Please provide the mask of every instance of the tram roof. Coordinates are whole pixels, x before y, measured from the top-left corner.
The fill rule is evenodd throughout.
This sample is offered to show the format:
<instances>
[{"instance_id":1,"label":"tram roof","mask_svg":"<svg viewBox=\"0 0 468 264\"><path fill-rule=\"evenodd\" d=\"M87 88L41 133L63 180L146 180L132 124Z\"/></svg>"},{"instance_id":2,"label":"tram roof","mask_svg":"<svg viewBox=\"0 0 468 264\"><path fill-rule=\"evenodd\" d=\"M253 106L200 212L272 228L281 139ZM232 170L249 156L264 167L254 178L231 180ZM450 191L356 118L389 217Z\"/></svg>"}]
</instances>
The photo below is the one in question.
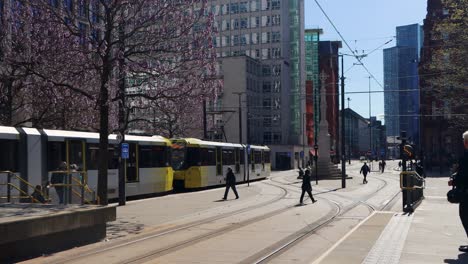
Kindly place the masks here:
<instances>
[{"instance_id":1,"label":"tram roof","mask_svg":"<svg viewBox=\"0 0 468 264\"><path fill-rule=\"evenodd\" d=\"M47 136L51 137L66 138L79 138L94 139L99 140L99 133L93 132L70 131L62 130L44 130ZM153 137L147 136L125 135L125 140L131 141L146 142L156 142L161 143L170 144L169 140L161 136L151 136ZM115 134L109 134L109 140L116 141L118 136Z\"/></svg>"},{"instance_id":2,"label":"tram roof","mask_svg":"<svg viewBox=\"0 0 468 264\"><path fill-rule=\"evenodd\" d=\"M1 137L0 138L5 139L11 139L15 140L19 138L19 132L15 129L17 128L5 126L0 126L0 133Z\"/></svg>"},{"instance_id":3,"label":"tram roof","mask_svg":"<svg viewBox=\"0 0 468 264\"><path fill-rule=\"evenodd\" d=\"M235 143L217 142L211 141L207 141L195 138L174 138L170 140L173 141L185 141L188 145L201 146L215 146L236 147L246 147L246 145ZM252 150L253 149L261 149L268 150L270 149L266 146L251 145Z\"/></svg>"},{"instance_id":4,"label":"tram roof","mask_svg":"<svg viewBox=\"0 0 468 264\"><path fill-rule=\"evenodd\" d=\"M44 133L49 137L68 138L80 138L95 139L99 139L99 134L95 132L72 131L63 130L59 130L43 129Z\"/></svg>"},{"instance_id":5,"label":"tram roof","mask_svg":"<svg viewBox=\"0 0 468 264\"><path fill-rule=\"evenodd\" d=\"M243 145L235 143L216 142L212 141L207 141L195 138L174 138L170 140L173 141L185 141L188 145L199 146L207 146L214 147L218 146L233 147L243 147Z\"/></svg>"}]
</instances>

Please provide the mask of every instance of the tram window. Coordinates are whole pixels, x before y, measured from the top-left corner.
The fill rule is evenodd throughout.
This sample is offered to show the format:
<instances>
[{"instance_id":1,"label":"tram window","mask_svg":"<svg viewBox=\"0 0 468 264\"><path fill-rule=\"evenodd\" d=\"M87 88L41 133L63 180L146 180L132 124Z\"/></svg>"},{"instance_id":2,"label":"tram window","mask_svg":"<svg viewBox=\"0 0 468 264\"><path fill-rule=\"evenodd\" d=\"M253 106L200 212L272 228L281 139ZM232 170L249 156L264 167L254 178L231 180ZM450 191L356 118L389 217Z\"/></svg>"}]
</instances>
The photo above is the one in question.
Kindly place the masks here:
<instances>
[{"instance_id":1,"label":"tram window","mask_svg":"<svg viewBox=\"0 0 468 264\"><path fill-rule=\"evenodd\" d=\"M201 165L200 148L195 148L189 147L187 150L187 161L188 167L195 166L199 166Z\"/></svg>"},{"instance_id":2,"label":"tram window","mask_svg":"<svg viewBox=\"0 0 468 264\"><path fill-rule=\"evenodd\" d=\"M239 162L240 164L244 164L244 160L245 156L244 156L245 154L244 149L238 149L239 153Z\"/></svg>"},{"instance_id":3,"label":"tram window","mask_svg":"<svg viewBox=\"0 0 468 264\"><path fill-rule=\"evenodd\" d=\"M167 152L166 147L162 146L156 146L140 145L139 148L139 167L141 168L145 168L164 167L168 166L168 160L167 156L168 156Z\"/></svg>"},{"instance_id":4,"label":"tram window","mask_svg":"<svg viewBox=\"0 0 468 264\"><path fill-rule=\"evenodd\" d=\"M47 147L47 162L48 166L47 167L49 171L59 170L58 169L59 166L62 161L66 161L66 146L65 142L48 142Z\"/></svg>"},{"instance_id":5,"label":"tram window","mask_svg":"<svg viewBox=\"0 0 468 264\"><path fill-rule=\"evenodd\" d=\"M216 165L216 158L215 149L201 148L200 149L200 154L202 166L212 166Z\"/></svg>"},{"instance_id":6,"label":"tram window","mask_svg":"<svg viewBox=\"0 0 468 264\"><path fill-rule=\"evenodd\" d=\"M256 164L260 164L261 162L261 151L254 151L254 163Z\"/></svg>"},{"instance_id":7,"label":"tram window","mask_svg":"<svg viewBox=\"0 0 468 264\"><path fill-rule=\"evenodd\" d=\"M235 162L234 151L230 149L229 150L225 149L221 152L223 153L222 158L222 164L225 165L234 165Z\"/></svg>"},{"instance_id":8,"label":"tram window","mask_svg":"<svg viewBox=\"0 0 468 264\"><path fill-rule=\"evenodd\" d=\"M97 144L88 144L87 163L87 169L90 170L98 170L99 149L99 145ZM109 150L108 159L108 168L111 169L118 169L119 161L119 150L118 146L109 145L108 150Z\"/></svg>"},{"instance_id":9,"label":"tram window","mask_svg":"<svg viewBox=\"0 0 468 264\"><path fill-rule=\"evenodd\" d=\"M171 164L174 170L181 170L186 169L187 165L187 149L184 147L182 147L172 148ZM176 146L180 146L178 145L173 145L173 147Z\"/></svg>"},{"instance_id":10,"label":"tram window","mask_svg":"<svg viewBox=\"0 0 468 264\"><path fill-rule=\"evenodd\" d=\"M264 162L266 163L270 163L270 151L265 151L264 154Z\"/></svg>"},{"instance_id":11,"label":"tram window","mask_svg":"<svg viewBox=\"0 0 468 264\"><path fill-rule=\"evenodd\" d=\"M15 140L5 140L1 139L0 144L2 148L0 152L0 171L10 171L17 172L18 170L17 153L18 155L18 142Z\"/></svg>"}]
</instances>

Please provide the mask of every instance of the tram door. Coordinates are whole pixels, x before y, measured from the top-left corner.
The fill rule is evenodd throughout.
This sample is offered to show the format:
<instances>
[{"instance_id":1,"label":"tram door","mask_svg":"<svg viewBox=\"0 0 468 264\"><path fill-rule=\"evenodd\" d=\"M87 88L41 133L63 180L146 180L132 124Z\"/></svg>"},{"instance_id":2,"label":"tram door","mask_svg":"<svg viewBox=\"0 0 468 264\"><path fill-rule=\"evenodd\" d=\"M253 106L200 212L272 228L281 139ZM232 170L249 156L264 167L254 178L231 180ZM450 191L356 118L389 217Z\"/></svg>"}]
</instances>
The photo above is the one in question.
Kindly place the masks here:
<instances>
[{"instance_id":1,"label":"tram door","mask_svg":"<svg viewBox=\"0 0 468 264\"><path fill-rule=\"evenodd\" d=\"M139 169L138 162L138 144L134 143L129 143L129 157L126 161L126 178L127 182L138 182L139 180L138 167Z\"/></svg>"},{"instance_id":2,"label":"tram door","mask_svg":"<svg viewBox=\"0 0 468 264\"><path fill-rule=\"evenodd\" d=\"M79 186L83 180L85 185L88 181L86 170L86 142L83 140L66 140L66 155L65 159L68 165L67 169L70 173L68 179L66 179L66 183L73 185L73 187L69 188L68 195L68 202L73 203L78 203L82 199L78 196L72 194L78 192L78 194L80 190Z\"/></svg>"},{"instance_id":3,"label":"tram door","mask_svg":"<svg viewBox=\"0 0 468 264\"><path fill-rule=\"evenodd\" d=\"M77 173L81 173L83 175L84 172L86 172L86 157L85 153L86 147L86 142L83 140L67 140L66 143L66 155L65 159L68 165L68 169L72 170L71 165L76 165L76 169L75 169ZM87 180L85 176L85 178L85 183ZM75 177L78 175L72 175Z\"/></svg>"},{"instance_id":4,"label":"tram door","mask_svg":"<svg viewBox=\"0 0 468 264\"><path fill-rule=\"evenodd\" d=\"M222 151L221 147L216 147L216 175L221 175L221 177L223 173L221 172L223 171L222 164Z\"/></svg>"}]
</instances>

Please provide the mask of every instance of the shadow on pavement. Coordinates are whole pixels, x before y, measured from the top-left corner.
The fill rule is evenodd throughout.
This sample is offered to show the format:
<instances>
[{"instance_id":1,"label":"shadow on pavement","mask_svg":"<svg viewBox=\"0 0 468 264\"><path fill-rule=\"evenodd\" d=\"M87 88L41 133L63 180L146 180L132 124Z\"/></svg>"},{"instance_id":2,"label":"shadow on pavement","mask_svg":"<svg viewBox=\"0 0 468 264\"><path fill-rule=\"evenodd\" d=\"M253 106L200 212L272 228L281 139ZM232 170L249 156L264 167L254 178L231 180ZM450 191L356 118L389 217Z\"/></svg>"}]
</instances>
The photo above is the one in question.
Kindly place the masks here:
<instances>
[{"instance_id":1,"label":"shadow on pavement","mask_svg":"<svg viewBox=\"0 0 468 264\"><path fill-rule=\"evenodd\" d=\"M218 200L213 201L216 202L224 202L229 200L220 199Z\"/></svg>"},{"instance_id":2,"label":"shadow on pavement","mask_svg":"<svg viewBox=\"0 0 468 264\"><path fill-rule=\"evenodd\" d=\"M444 263L453 264L459 264L468 263L468 253L461 253L463 254L459 254L457 259L446 259L445 258Z\"/></svg>"}]
</instances>

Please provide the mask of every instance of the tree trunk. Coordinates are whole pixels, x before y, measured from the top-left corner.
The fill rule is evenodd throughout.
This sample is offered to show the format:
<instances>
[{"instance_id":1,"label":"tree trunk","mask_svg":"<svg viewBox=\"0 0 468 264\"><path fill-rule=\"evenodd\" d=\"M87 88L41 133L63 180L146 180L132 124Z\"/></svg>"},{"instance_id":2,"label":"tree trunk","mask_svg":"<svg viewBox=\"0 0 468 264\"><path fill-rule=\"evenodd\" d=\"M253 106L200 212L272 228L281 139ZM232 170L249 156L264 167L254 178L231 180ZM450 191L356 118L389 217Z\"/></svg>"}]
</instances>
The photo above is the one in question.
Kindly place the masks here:
<instances>
[{"instance_id":1,"label":"tree trunk","mask_svg":"<svg viewBox=\"0 0 468 264\"><path fill-rule=\"evenodd\" d=\"M100 98L99 102L100 112L100 133L99 131L100 138L99 142L98 175L98 185L97 189L99 200L99 205L107 205L108 203L107 187L108 181L108 125L109 127L108 120L109 111L108 100L108 91L106 85L107 82L102 82L100 90Z\"/></svg>"}]
</instances>

